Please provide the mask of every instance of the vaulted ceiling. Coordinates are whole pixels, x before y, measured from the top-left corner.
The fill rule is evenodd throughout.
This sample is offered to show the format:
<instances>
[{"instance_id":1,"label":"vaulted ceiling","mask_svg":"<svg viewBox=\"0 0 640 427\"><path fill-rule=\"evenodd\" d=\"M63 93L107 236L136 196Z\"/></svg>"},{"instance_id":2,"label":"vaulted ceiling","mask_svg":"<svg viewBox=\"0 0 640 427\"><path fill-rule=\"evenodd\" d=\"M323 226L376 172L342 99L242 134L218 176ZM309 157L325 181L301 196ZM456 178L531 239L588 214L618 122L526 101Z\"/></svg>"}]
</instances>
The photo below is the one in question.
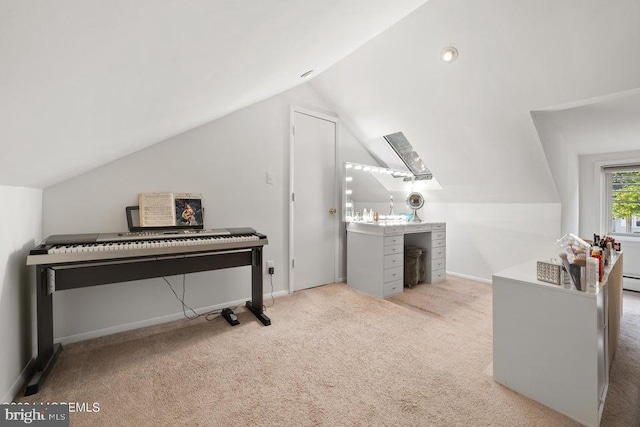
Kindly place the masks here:
<instances>
[{"instance_id":1,"label":"vaulted ceiling","mask_svg":"<svg viewBox=\"0 0 640 427\"><path fill-rule=\"evenodd\" d=\"M174 135L271 96L301 83L300 75L311 69L321 72L423 4L426 0L284 0L272 1L200 0L180 1L158 0L53 0L2 0L0 5L0 130L2 149L0 160L0 185L45 187L132 153Z\"/></svg>"},{"instance_id":2,"label":"vaulted ceiling","mask_svg":"<svg viewBox=\"0 0 640 427\"><path fill-rule=\"evenodd\" d=\"M558 202L559 198L530 112L551 111L553 122L571 140L580 140L584 149L586 139L614 134L605 129L625 124L625 142L610 147L616 150L631 146L638 110L632 100L589 107L589 99L600 102L612 93L634 92L640 85L640 3L636 0L428 0L326 0L314 2L304 0L252 1L215 0L169 1L3 0L0 4L0 131L3 154L0 158L0 184L46 187L136 151L301 83L300 75L311 68L317 71L310 84L331 104L363 142L374 151L382 135L403 131L443 187L431 200L475 202ZM438 54L450 44L461 53L454 63L443 63Z\"/></svg>"},{"instance_id":3,"label":"vaulted ceiling","mask_svg":"<svg viewBox=\"0 0 640 427\"><path fill-rule=\"evenodd\" d=\"M311 84L340 111L346 114L369 145L383 143L380 136L402 130L444 189L428 195L429 200L459 202L557 203L560 199L530 112L640 88L640 14L640 3L636 0L521 0L431 0L416 11L314 79ZM627 124L625 134L638 130L638 110L631 101L592 108L591 114L568 112L557 120L577 138L577 130L582 128L582 139L616 133L607 127L616 126L623 116L635 118L635 125ZM439 58L442 48L454 45L460 52L456 62L446 63ZM599 148L613 151L629 144L608 147L606 137ZM590 121L583 129L581 122Z\"/></svg>"}]
</instances>

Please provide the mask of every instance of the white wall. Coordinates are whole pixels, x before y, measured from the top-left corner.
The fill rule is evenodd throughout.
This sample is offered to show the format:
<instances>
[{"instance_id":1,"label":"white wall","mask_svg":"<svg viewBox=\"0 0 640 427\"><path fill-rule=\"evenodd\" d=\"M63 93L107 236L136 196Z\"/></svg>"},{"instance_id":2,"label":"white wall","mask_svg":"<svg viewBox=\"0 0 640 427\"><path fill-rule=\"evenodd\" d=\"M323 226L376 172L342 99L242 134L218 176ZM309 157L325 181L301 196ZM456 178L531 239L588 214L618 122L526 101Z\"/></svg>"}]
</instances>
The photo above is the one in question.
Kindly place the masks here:
<instances>
[{"instance_id":1,"label":"white wall","mask_svg":"<svg viewBox=\"0 0 640 427\"><path fill-rule=\"evenodd\" d=\"M601 180L600 167L605 164L611 164L640 163L640 150L623 152L591 155L579 156L580 172L580 235L589 237L596 233L601 234L605 232L602 225L602 211ZM640 242L638 238L628 237L616 237L622 244L622 249L625 253L623 269L624 274L640 275Z\"/></svg>"},{"instance_id":2,"label":"white wall","mask_svg":"<svg viewBox=\"0 0 640 427\"><path fill-rule=\"evenodd\" d=\"M0 354L0 402L11 401L23 383L23 371L36 351L35 342L35 291L33 271L26 266L26 260L29 250L33 249L41 240L42 209L42 190L20 187L0 186L0 199L2 203L0 214L0 340L2 347Z\"/></svg>"},{"instance_id":3,"label":"white wall","mask_svg":"<svg viewBox=\"0 0 640 427\"><path fill-rule=\"evenodd\" d=\"M452 203L431 203L427 200L420 217L435 221L443 221L447 222L446 263L446 272L484 281L490 281L492 274L509 267L531 259L542 259L547 256L554 256L553 245L560 235L559 223L560 215L560 203L536 204Z\"/></svg>"},{"instance_id":4,"label":"white wall","mask_svg":"<svg viewBox=\"0 0 640 427\"><path fill-rule=\"evenodd\" d=\"M579 230L579 166L578 155L564 139L553 120L553 113L541 112L532 112L531 114L544 150L548 165L554 181L561 203L561 234L572 233L577 234Z\"/></svg>"},{"instance_id":5,"label":"white wall","mask_svg":"<svg viewBox=\"0 0 640 427\"><path fill-rule=\"evenodd\" d=\"M291 104L329 113L326 106L309 85L303 85L248 107L109 164L44 190L43 213L43 231L45 235L126 230L124 207L137 204L137 192L184 191L202 193L206 228L251 226L269 237L269 245L264 248L264 259L275 261L274 287L276 292L286 290L288 282L289 122ZM181 311L181 306L161 278L54 293L54 334L56 339L68 342L165 320ZM206 307L250 298L250 266L188 275L186 303L194 307ZM339 158L363 152L357 141L345 127L340 126ZM275 173L275 185L266 184L266 172ZM172 284L181 287L181 278L173 277ZM265 292L270 291L268 275L265 275ZM339 269L344 273L344 262Z\"/></svg>"}]
</instances>

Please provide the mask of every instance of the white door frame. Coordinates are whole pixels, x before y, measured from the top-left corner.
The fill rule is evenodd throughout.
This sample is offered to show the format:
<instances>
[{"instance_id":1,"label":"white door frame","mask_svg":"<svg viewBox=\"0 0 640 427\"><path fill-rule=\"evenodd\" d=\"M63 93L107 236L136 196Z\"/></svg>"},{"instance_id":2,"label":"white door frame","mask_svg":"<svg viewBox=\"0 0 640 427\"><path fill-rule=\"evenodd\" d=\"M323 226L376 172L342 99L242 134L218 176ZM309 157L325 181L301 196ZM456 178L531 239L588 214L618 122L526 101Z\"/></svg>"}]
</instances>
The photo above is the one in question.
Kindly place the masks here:
<instances>
[{"instance_id":1,"label":"white door frame","mask_svg":"<svg viewBox=\"0 0 640 427\"><path fill-rule=\"evenodd\" d=\"M336 215L336 223L334 241L334 265L333 282L337 281L339 264L339 221L342 209L338 204L340 200L338 196L340 187L338 161L339 121L337 116L322 113L306 108L295 105L290 106L290 118L289 135L290 139L289 190L289 242L288 246L289 258L289 293L293 293L294 289L294 273L293 260L295 259L294 244L294 224L295 226L293 194L295 194L294 175L295 168L294 153L295 147L294 114L298 113L306 115L331 122L335 124L334 171L334 205L337 211L334 215Z\"/></svg>"}]
</instances>

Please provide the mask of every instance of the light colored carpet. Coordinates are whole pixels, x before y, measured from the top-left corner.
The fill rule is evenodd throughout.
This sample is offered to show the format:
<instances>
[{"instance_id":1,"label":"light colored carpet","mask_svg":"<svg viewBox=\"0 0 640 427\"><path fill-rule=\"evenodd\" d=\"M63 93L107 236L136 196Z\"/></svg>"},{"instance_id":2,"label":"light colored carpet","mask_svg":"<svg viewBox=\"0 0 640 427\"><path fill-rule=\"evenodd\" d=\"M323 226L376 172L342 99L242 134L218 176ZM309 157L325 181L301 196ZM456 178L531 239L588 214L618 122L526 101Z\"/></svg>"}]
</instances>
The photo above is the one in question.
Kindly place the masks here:
<instances>
[{"instance_id":1,"label":"light colored carpet","mask_svg":"<svg viewBox=\"0 0 640 427\"><path fill-rule=\"evenodd\" d=\"M602 419L601 426L609 427L626 426L636 427L640 426L640 300L640 292L623 291L623 315L621 325L620 337L615 356L610 371L610 383Z\"/></svg>"},{"instance_id":2,"label":"light colored carpet","mask_svg":"<svg viewBox=\"0 0 640 427\"><path fill-rule=\"evenodd\" d=\"M233 328L222 319L177 322L69 345L61 355L41 392L19 401L43 402L99 402L100 413L72 413L71 426L172 426L176 425L317 426L573 426L575 422L494 382L490 376L492 357L491 286L452 277L438 285L420 285L386 301L367 296L339 283L299 292L279 299L267 312L274 324L265 328L247 311L237 311L241 324ZM612 379L603 426L632 425L636 415L639 367L617 368L616 364L638 354L640 332L629 330L629 322L624 320L620 347L611 373ZM624 316L638 324L640 309ZM615 396L616 406L608 404Z\"/></svg>"}]
</instances>

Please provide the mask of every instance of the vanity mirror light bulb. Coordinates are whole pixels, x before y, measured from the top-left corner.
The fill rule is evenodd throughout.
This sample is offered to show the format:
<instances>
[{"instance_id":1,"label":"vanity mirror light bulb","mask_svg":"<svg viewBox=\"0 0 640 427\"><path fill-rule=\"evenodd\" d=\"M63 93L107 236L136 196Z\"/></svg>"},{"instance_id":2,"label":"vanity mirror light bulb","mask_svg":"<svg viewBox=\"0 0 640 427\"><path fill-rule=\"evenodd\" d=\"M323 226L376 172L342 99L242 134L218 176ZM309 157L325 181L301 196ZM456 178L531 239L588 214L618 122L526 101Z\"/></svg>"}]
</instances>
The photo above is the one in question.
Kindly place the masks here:
<instances>
[{"instance_id":1,"label":"vanity mirror light bulb","mask_svg":"<svg viewBox=\"0 0 640 427\"><path fill-rule=\"evenodd\" d=\"M346 178L346 182L350 182L354 179L352 177L348 176Z\"/></svg>"},{"instance_id":2,"label":"vanity mirror light bulb","mask_svg":"<svg viewBox=\"0 0 640 427\"><path fill-rule=\"evenodd\" d=\"M363 171L368 171L372 169L368 166L367 166L363 168Z\"/></svg>"},{"instance_id":3,"label":"vanity mirror light bulb","mask_svg":"<svg viewBox=\"0 0 640 427\"><path fill-rule=\"evenodd\" d=\"M348 169L353 167L354 166L350 163L346 163L346 166L344 166Z\"/></svg>"},{"instance_id":4,"label":"vanity mirror light bulb","mask_svg":"<svg viewBox=\"0 0 640 427\"><path fill-rule=\"evenodd\" d=\"M347 204L346 202L346 207L352 207L353 205L353 204L348 202Z\"/></svg>"},{"instance_id":5,"label":"vanity mirror light bulb","mask_svg":"<svg viewBox=\"0 0 640 427\"><path fill-rule=\"evenodd\" d=\"M355 169L358 170L362 169L362 166L361 165L357 165L356 164Z\"/></svg>"},{"instance_id":6,"label":"vanity mirror light bulb","mask_svg":"<svg viewBox=\"0 0 640 427\"><path fill-rule=\"evenodd\" d=\"M371 172L377 172L378 170L378 168L373 167L375 168L371 168Z\"/></svg>"},{"instance_id":7,"label":"vanity mirror light bulb","mask_svg":"<svg viewBox=\"0 0 640 427\"><path fill-rule=\"evenodd\" d=\"M352 190L347 190L346 189L345 194L350 195L352 194Z\"/></svg>"}]
</instances>

